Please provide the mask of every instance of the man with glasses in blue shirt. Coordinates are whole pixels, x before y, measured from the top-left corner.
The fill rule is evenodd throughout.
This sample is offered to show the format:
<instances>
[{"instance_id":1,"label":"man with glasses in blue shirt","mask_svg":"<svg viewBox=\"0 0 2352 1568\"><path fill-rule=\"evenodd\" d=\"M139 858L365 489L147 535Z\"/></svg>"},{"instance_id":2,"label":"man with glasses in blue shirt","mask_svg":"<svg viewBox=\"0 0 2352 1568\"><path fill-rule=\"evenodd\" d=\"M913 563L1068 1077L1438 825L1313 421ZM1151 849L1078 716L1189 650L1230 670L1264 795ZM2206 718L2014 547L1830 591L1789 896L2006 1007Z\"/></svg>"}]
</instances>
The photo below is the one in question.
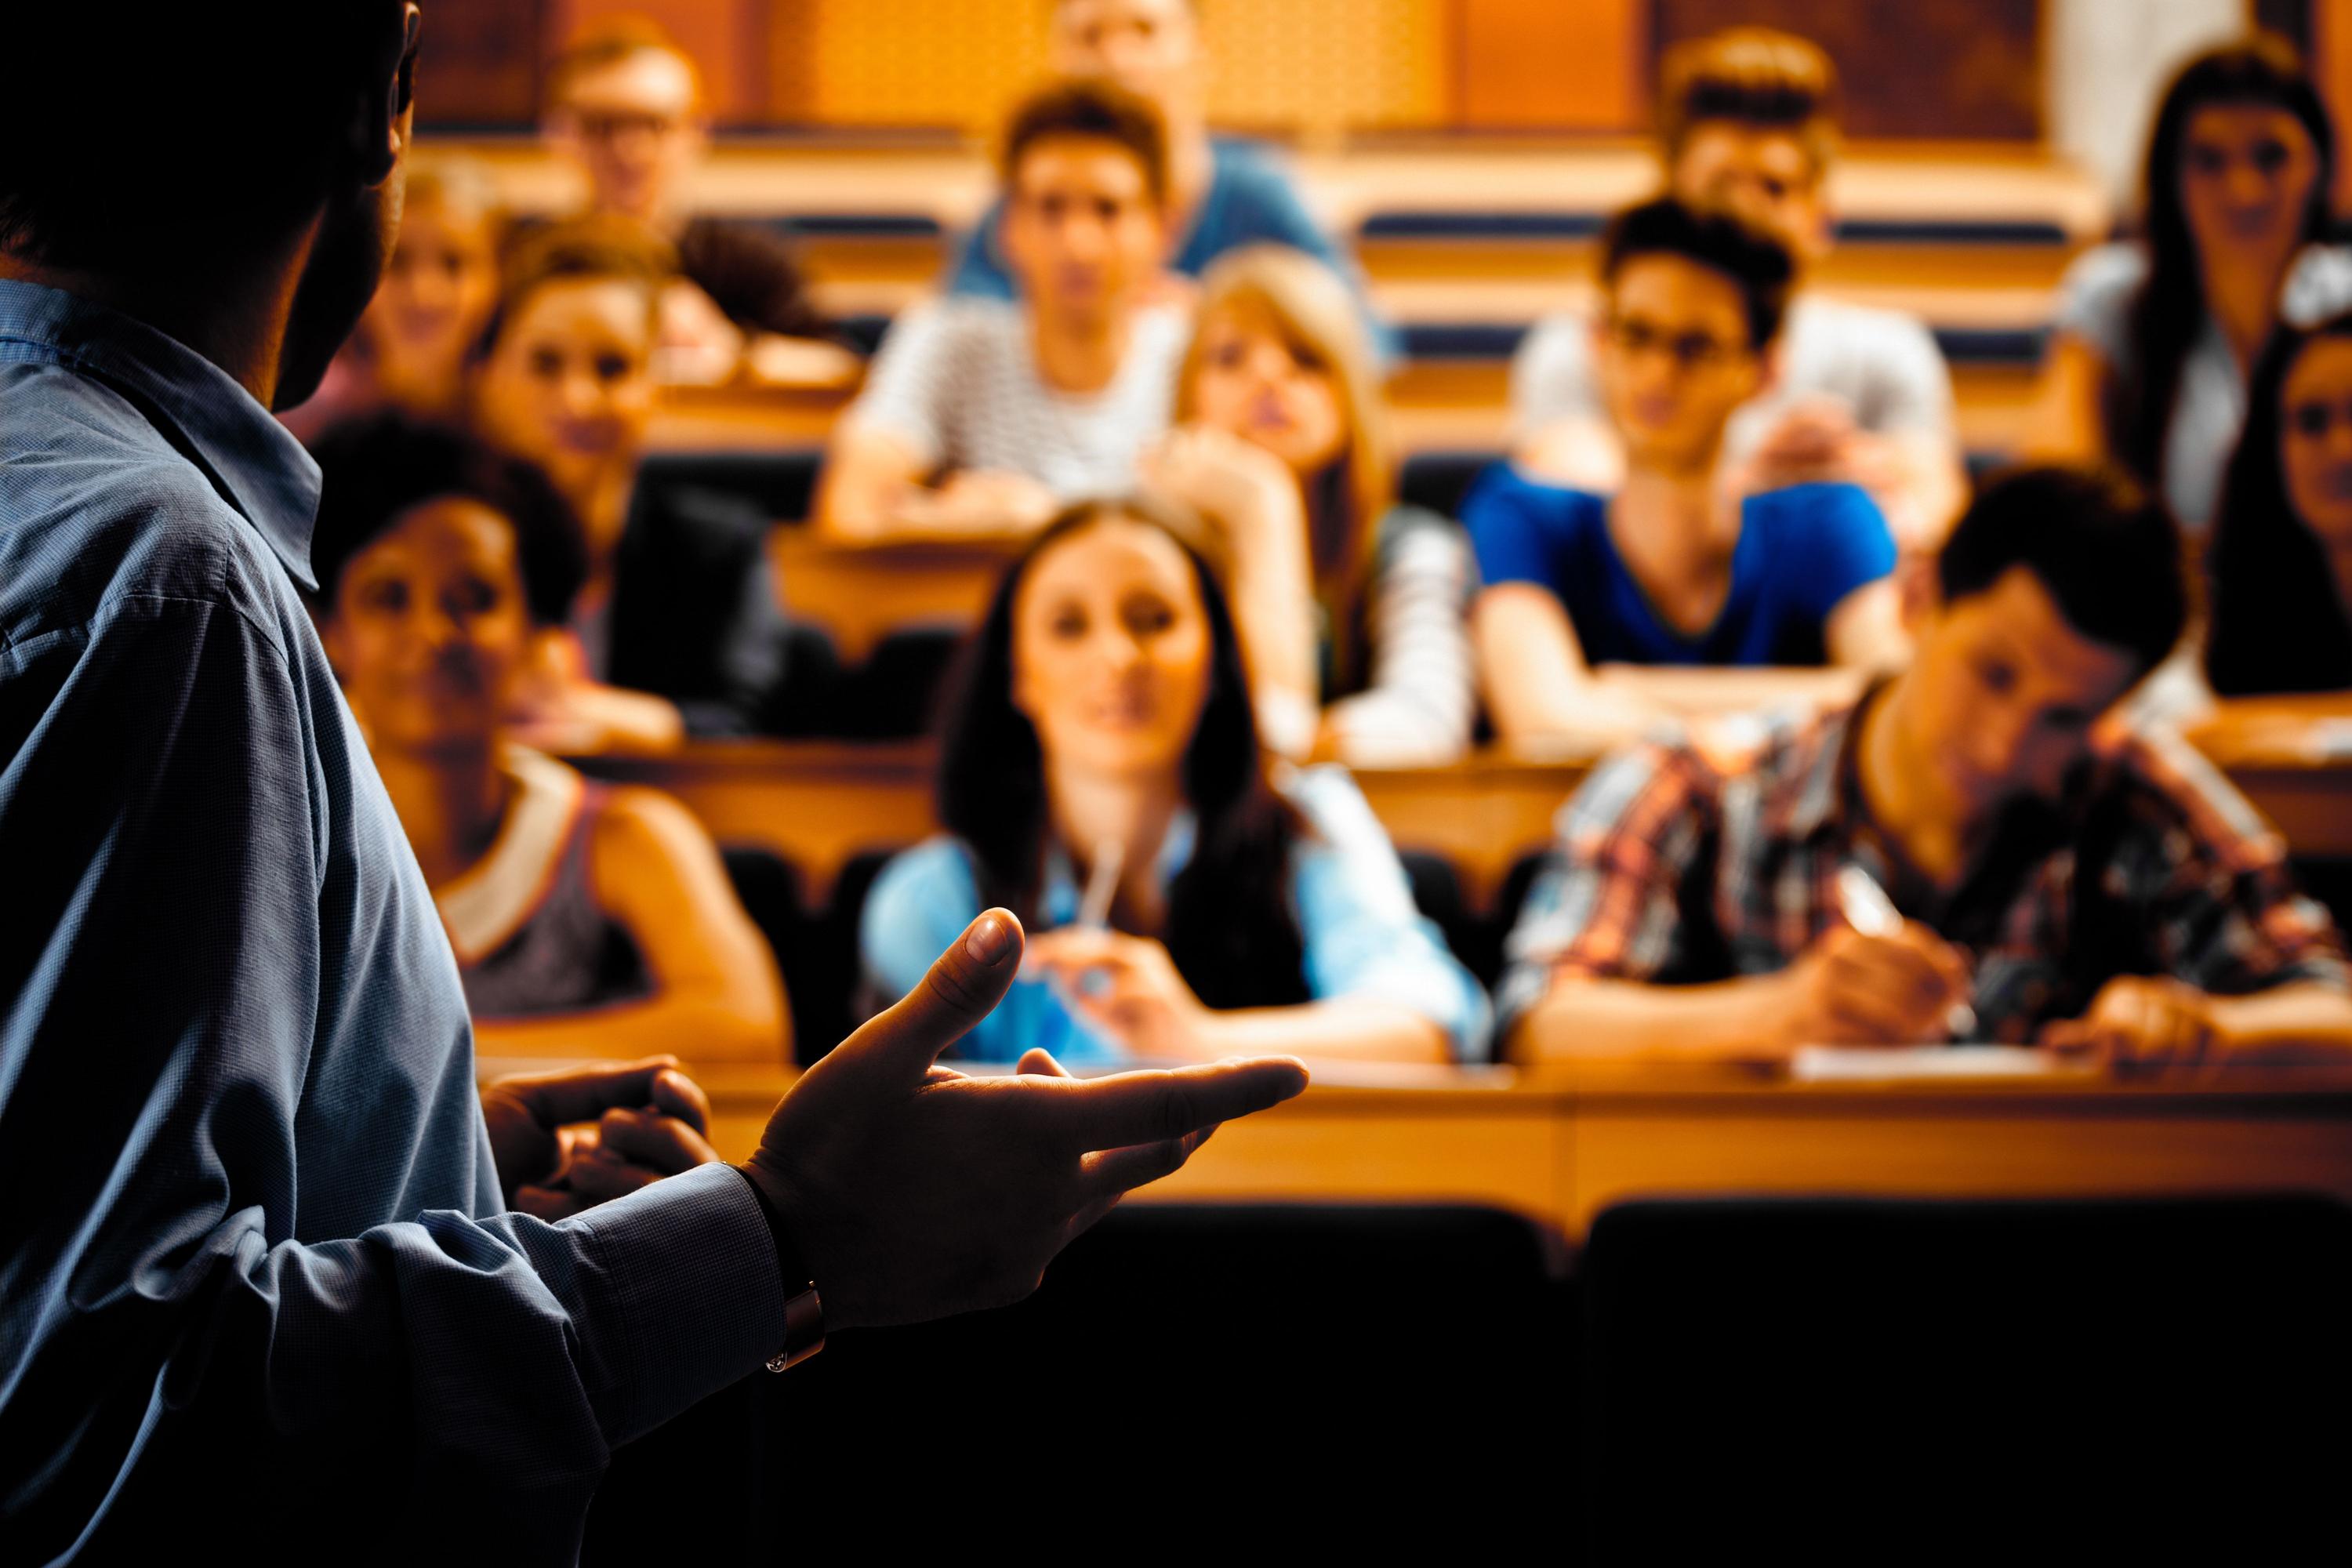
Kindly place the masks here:
<instances>
[{"instance_id":1,"label":"man with glasses in blue shirt","mask_svg":"<svg viewBox=\"0 0 2352 1568\"><path fill-rule=\"evenodd\" d=\"M1614 744L1646 731L1666 710L1641 689L1595 679L1597 666L1898 666L1906 649L1891 574L1897 553L1885 520L1866 492L1849 483L1811 483L1747 495L1719 460L1731 416L1769 384L1793 268L1779 242L1733 217L1664 198L1619 214L1605 237L1591 351L1607 411L1626 452L1626 478L1613 497L1558 487L1502 466L1483 476L1463 509L1485 584L1472 609L1472 627L1495 723L1507 742Z\"/></svg>"},{"instance_id":2,"label":"man with glasses in blue shirt","mask_svg":"<svg viewBox=\"0 0 2352 1568\"><path fill-rule=\"evenodd\" d=\"M1060 1247L1131 1187L1176 1168L1206 1126L1297 1092L1304 1070L1286 1058L1076 1082L1036 1052L1013 1079L968 1080L931 1060L1004 994L1024 946L1010 915L982 913L906 998L799 1079L742 1166L715 1159L700 1090L662 1060L475 1087L471 1033L448 940L301 601L320 471L269 413L307 397L377 282L398 225L419 12L401 0L261 0L211 9L82 2L14 14L0 71L0 1562L124 1561L204 1542L259 1561L438 1552L468 1560L570 1561L611 1451L764 1364L780 1371L840 1328L910 1321L1018 1299ZM593 1180L563 1165L564 1130L593 1122L602 1141Z\"/></svg>"}]
</instances>

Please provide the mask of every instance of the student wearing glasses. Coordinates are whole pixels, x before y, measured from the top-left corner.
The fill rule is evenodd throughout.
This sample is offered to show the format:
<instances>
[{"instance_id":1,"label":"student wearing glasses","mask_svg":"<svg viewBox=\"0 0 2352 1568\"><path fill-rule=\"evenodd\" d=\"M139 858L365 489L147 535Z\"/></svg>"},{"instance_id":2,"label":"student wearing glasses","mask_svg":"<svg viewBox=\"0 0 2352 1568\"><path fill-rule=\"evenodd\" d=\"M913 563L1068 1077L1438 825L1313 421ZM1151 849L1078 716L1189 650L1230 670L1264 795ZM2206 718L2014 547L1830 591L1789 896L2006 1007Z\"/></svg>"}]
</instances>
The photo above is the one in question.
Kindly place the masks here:
<instances>
[{"instance_id":1,"label":"student wearing glasses","mask_svg":"<svg viewBox=\"0 0 2352 1568\"><path fill-rule=\"evenodd\" d=\"M1595 679L1598 665L1895 668L1908 651L1894 584L1896 544L1871 495L1850 482L1816 482L1741 496L1720 460L1731 416L1770 384L1771 354L1791 281L1791 260L1778 242L1731 217L1661 198L1620 214L1604 238L1601 310L1591 328L1591 352L1606 408L1626 455L1624 482L1611 497L1544 484L1510 467L1489 470L1463 508L1485 585L1472 609L1472 628L1493 720L1504 741L1612 744L1643 732L1666 710L1652 694Z\"/></svg>"}]
</instances>

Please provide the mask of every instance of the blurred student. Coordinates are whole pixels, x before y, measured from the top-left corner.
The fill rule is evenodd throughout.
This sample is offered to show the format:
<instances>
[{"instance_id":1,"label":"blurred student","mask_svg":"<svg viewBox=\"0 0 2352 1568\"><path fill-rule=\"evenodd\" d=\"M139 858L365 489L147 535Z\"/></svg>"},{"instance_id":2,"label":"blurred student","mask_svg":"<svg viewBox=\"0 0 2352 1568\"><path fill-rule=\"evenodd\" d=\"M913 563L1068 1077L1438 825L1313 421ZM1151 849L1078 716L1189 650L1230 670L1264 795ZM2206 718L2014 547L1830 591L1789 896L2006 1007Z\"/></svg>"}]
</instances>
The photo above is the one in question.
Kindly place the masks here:
<instances>
[{"instance_id":1,"label":"blurred student","mask_svg":"<svg viewBox=\"0 0 2352 1568\"><path fill-rule=\"evenodd\" d=\"M462 418L468 362L499 296L499 252L507 223L487 174L469 160L446 155L418 157L408 177L402 226L379 289L315 395L282 420L306 441L337 423L374 409L389 406L428 420Z\"/></svg>"},{"instance_id":2,"label":"blurred student","mask_svg":"<svg viewBox=\"0 0 2352 1568\"><path fill-rule=\"evenodd\" d=\"M1230 253L1208 270L1176 396L1181 428L1145 459L1144 477L1154 489L1185 501L1218 526L1235 616L1251 669L1261 731L1275 750L1295 756L1313 751L1360 764L1423 765L1450 763L1468 747L1476 702L1465 617L1474 576L1467 538L1453 521L1396 500L1394 463L1370 342L1343 281L1312 257L1278 246L1259 246Z\"/></svg>"},{"instance_id":3,"label":"blurred student","mask_svg":"<svg viewBox=\"0 0 2352 1568\"><path fill-rule=\"evenodd\" d=\"M709 837L677 801L650 789L594 784L551 757L505 742L505 721L540 634L562 624L585 570L576 522L539 470L459 434L385 416L329 432L315 446L324 488L312 549L322 640L352 705L456 952L479 1049L485 1054L635 1058L693 1040L697 1057L787 1060L780 984L764 942L739 906Z\"/></svg>"},{"instance_id":4,"label":"blurred student","mask_svg":"<svg viewBox=\"0 0 2352 1568\"><path fill-rule=\"evenodd\" d=\"M582 521L589 571L570 618L572 638L548 641L550 654L531 680L524 740L562 752L666 750L688 735L732 735L794 729L821 704L827 679L823 648L792 634L781 609L768 552L769 520L745 502L690 487L639 485L638 471L656 391L651 367L657 303L672 261L665 247L632 224L589 218L532 231L515 246L483 346L472 399L478 428L499 447L543 468Z\"/></svg>"},{"instance_id":5,"label":"blurred student","mask_svg":"<svg viewBox=\"0 0 2352 1568\"><path fill-rule=\"evenodd\" d=\"M1154 106L1164 124L1167 151L1167 220L1160 254L1170 272L1196 279L1223 252L1252 244L1277 243L1307 252L1344 276L1352 277L1349 261L1318 224L1286 175L1265 150L1244 140L1211 137L1206 125L1205 93L1210 67L1200 26L1199 0L1051 0L1050 67L1058 77L1106 80ZM1024 291L1015 280L1022 269L1005 238L1006 203L1002 199L984 213L950 272L950 292L1013 300Z\"/></svg>"},{"instance_id":6,"label":"blurred student","mask_svg":"<svg viewBox=\"0 0 2352 1568\"><path fill-rule=\"evenodd\" d=\"M640 223L676 247L678 277L665 289L662 319L665 379L724 380L746 353L753 367L828 366L845 356L827 340L832 328L814 305L790 247L780 237L754 224L695 214L690 208L692 176L707 153L709 128L700 77L693 60L652 21L622 16L585 28L549 68L546 119L551 136L585 174L590 211Z\"/></svg>"},{"instance_id":7,"label":"blurred student","mask_svg":"<svg viewBox=\"0 0 2352 1568\"><path fill-rule=\"evenodd\" d=\"M1027 97L1012 114L1001 155L1006 203L1003 244L1021 283L1021 300L955 297L914 306L891 326L860 396L839 420L830 445L817 505L821 524L840 536L873 538L898 531L1030 531L1042 525L1066 500L1131 489L1139 454L1168 429L1175 374L1190 324L1181 306L1151 298L1167 223L1168 164L1163 123L1150 103L1108 83L1072 81L1049 86Z\"/></svg>"},{"instance_id":8,"label":"blurred student","mask_svg":"<svg viewBox=\"0 0 2352 1568\"><path fill-rule=\"evenodd\" d=\"M994 902L1014 910L1033 933L1027 967L997 1012L966 1037L966 1055L1009 1061L1034 1044L1070 1062L1145 1058L1213 1060L1242 1050L1430 1061L1480 1058L1486 1040L1486 998L1416 909L1397 855L1346 772L1336 767L1267 773L1231 612L1207 565L1149 501L1078 505L1055 521L1003 578L974 643L961 700L950 708L939 788L943 834L897 858L877 880L863 913L862 949L868 983L889 994L933 933Z\"/></svg>"},{"instance_id":9,"label":"blurred student","mask_svg":"<svg viewBox=\"0 0 2352 1568\"><path fill-rule=\"evenodd\" d=\"M2070 268L2029 428L2028 450L2053 458L2110 457L2157 488L2192 536L2209 528L2246 409L2246 373L2280 321L2303 323L2352 306L2352 252L2328 243L2336 149L2327 112L2290 45L2261 33L2196 57L2173 79L2158 109L2145 163L2141 238L2088 251Z\"/></svg>"},{"instance_id":10,"label":"blurred student","mask_svg":"<svg viewBox=\"0 0 2352 1568\"><path fill-rule=\"evenodd\" d=\"M2352 312L2336 314L2307 330L2282 329L2252 378L2245 433L2229 469L2210 553L2206 671L2214 692L2228 698L2306 692L2352 694Z\"/></svg>"},{"instance_id":11,"label":"blurred student","mask_svg":"<svg viewBox=\"0 0 2352 1568\"><path fill-rule=\"evenodd\" d=\"M1808 1042L1890 1045L1946 1041L1958 1023L1975 1037L2096 1052L2120 1066L2352 1055L2352 975L2328 916L2293 886L2279 837L2213 769L2176 740L2155 742L2103 719L2174 647L2187 614L2178 531L2161 505L2116 472L2045 468L2009 475L1980 493L1911 594L1915 663L1851 708L1634 751L1594 773L1562 813L1559 841L1512 937L1501 1000L1511 1053L1524 1060L1589 1056L1770 1061ZM1903 917L1881 932L1840 885L1858 867Z\"/></svg>"},{"instance_id":12,"label":"blurred student","mask_svg":"<svg viewBox=\"0 0 2352 1568\"><path fill-rule=\"evenodd\" d=\"M1763 27L1739 27L1679 45L1667 55L1660 94L1662 146L1669 192L1690 205L1727 209L1778 237L1799 268L1773 369L1733 421L1725 448L1747 489L1769 489L1816 479L1846 479L1868 489L1906 547L1931 547L1966 499L1949 375L1930 332L1913 316L1824 297L1802 283L1834 242L1826 184L1837 152L1837 83L1830 58L1809 40ZM1604 492L1615 489L1626 467L1622 444L1608 418L1589 324L1578 311L1539 321L1512 365L1512 404L1520 467L1580 489Z\"/></svg>"},{"instance_id":13,"label":"blurred student","mask_svg":"<svg viewBox=\"0 0 2352 1568\"><path fill-rule=\"evenodd\" d=\"M1848 482L1815 482L1743 495L1720 461L1730 418L1761 386L1792 277L1789 255L1775 240L1725 213L1693 208L1670 196L1621 213L1604 238L1600 314L1589 326L1597 385L1625 453L1626 477L1613 496L1556 487L1500 465L1483 477L1463 507L1484 583L1471 621L1492 719L1506 742L1620 742L1643 731L1664 711L1640 692L1596 681L1600 664L1893 668L1906 656L1893 573L1897 547L1869 493Z\"/></svg>"}]
</instances>

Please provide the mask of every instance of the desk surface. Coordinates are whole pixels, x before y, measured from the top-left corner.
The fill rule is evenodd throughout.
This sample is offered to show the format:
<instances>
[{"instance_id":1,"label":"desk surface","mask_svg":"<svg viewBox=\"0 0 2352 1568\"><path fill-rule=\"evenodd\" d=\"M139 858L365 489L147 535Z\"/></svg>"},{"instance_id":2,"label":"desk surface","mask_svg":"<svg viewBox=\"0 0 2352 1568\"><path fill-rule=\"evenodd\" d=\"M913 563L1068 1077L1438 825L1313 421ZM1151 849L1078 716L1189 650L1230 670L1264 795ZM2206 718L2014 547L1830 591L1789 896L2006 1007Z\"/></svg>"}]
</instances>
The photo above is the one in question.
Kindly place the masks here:
<instances>
[{"instance_id":1,"label":"desk surface","mask_svg":"<svg viewBox=\"0 0 2352 1568\"><path fill-rule=\"evenodd\" d=\"M1270 1112L1225 1126L1179 1175L1138 1195L1142 1200L1469 1201L1494 1204L1554 1222L1575 1237L1609 1204L1642 1196L1763 1193L1930 1197L2042 1197L2315 1191L2352 1201L2352 1072L2252 1069L2200 1082L2053 1078L1854 1085L1795 1083L1762 1071L1593 1062L1529 1073L1506 1068L1323 1068L1305 1096ZM714 1144L730 1160L748 1156L791 1072L739 1065L692 1069L712 1097ZM486 1078L512 1064L482 1062Z\"/></svg>"}]
</instances>

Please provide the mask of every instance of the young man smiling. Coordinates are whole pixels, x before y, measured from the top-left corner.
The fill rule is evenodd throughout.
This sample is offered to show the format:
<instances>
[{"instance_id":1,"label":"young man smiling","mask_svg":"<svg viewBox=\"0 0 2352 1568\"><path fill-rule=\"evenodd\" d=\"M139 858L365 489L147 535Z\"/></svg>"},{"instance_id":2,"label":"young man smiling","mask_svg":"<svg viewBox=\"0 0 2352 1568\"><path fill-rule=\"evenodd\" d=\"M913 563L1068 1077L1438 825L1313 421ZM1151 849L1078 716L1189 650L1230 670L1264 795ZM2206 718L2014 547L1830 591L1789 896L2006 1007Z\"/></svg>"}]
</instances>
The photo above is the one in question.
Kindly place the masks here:
<instances>
[{"instance_id":1,"label":"young man smiling","mask_svg":"<svg viewBox=\"0 0 2352 1568\"><path fill-rule=\"evenodd\" d=\"M1021 282L1022 301L953 298L915 307L892 327L860 398L842 417L829 451L817 511L824 527L851 538L908 531L1015 531L1042 523L1066 499L1129 488L1139 453L1169 427L1177 367L1191 325L1180 307L1150 301L1164 241L1169 188L1165 129L1149 103L1108 84L1075 80L1041 89L1015 110L1003 142L1004 247Z\"/></svg>"},{"instance_id":2,"label":"young man smiling","mask_svg":"<svg viewBox=\"0 0 2352 1568\"><path fill-rule=\"evenodd\" d=\"M1971 1037L2089 1052L2142 1066L2352 1054L2352 975L2327 915L2292 886L2278 837L2214 770L2180 746L2133 735L2109 711L2174 646L2187 614L2177 531L2168 516L2126 480L2106 472L2042 468L2009 475L1980 494L1910 596L1916 661L1850 708L1766 721L1742 741L1718 737L1638 749L1596 772L1561 814L1559 840L1514 934L1501 997L1509 1049L1524 1061L1586 1056L1770 1061L1808 1042L1888 1045L1942 1041L1972 1013ZM1838 890L1854 867L1875 881L1905 917L1898 929L1866 935Z\"/></svg>"}]
</instances>

